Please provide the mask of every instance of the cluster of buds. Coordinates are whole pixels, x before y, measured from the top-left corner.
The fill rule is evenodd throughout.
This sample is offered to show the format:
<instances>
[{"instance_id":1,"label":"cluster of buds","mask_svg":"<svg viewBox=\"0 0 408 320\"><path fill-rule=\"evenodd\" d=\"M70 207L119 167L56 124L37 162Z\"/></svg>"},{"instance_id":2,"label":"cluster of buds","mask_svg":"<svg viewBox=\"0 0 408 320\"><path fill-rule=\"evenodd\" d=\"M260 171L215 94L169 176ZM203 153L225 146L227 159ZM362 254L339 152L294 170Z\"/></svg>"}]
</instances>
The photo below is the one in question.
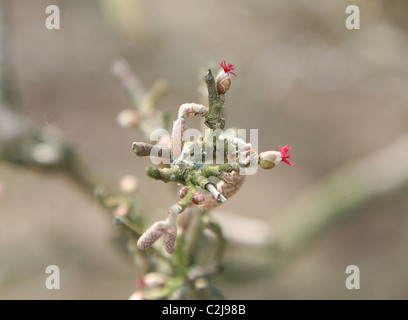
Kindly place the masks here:
<instances>
[{"instance_id":1,"label":"cluster of buds","mask_svg":"<svg viewBox=\"0 0 408 320\"><path fill-rule=\"evenodd\" d=\"M289 165L293 165L289 160L293 154L288 154L290 147L280 147L280 151L267 151L259 154L253 150L251 145L238 138L226 138L227 144L239 151L234 154L224 153L224 159L236 158L236 162L204 167L202 163L198 164L193 156L195 148L200 148L205 154L205 139L210 137L201 137L194 141L184 141L183 135L187 128L186 119L190 116L200 116L205 119L205 123L211 130L224 129L225 121L221 115L221 109L224 105L224 95L231 86L231 74L236 76L234 72L235 68L233 64L228 64L224 61L220 63L221 70L214 80L210 69L205 79L209 95L209 106L191 103L181 105L178 112L178 117L173 126L170 144L161 144L160 151L156 154L160 157L166 153L170 153L170 168L160 168L149 165L146 169L147 175L155 179L165 182L174 182L182 185L179 194L180 198L178 202L169 208L167 219L155 223L142 234L137 243L138 249L146 249L150 247L163 235L165 239L165 248L168 253L174 253L177 235L177 228L176 224L178 215L192 205L196 205L203 211L209 210L223 203L238 191L245 181L245 174L240 174L241 170L253 163L258 164L264 169L270 169L283 162ZM141 142L135 142L132 147L133 152L138 156L148 156L155 146ZM212 183L211 177L218 179L218 184ZM165 149L170 147L170 152L165 152ZM212 143L218 143L211 138ZM201 190L207 194L203 194Z\"/></svg>"},{"instance_id":2,"label":"cluster of buds","mask_svg":"<svg viewBox=\"0 0 408 320\"><path fill-rule=\"evenodd\" d=\"M198 192L193 193L192 204L200 205L201 204L205 201L205 198L203 194ZM184 186L179 190L179 195L181 200L182 199L186 196L188 191L188 187Z\"/></svg>"}]
</instances>

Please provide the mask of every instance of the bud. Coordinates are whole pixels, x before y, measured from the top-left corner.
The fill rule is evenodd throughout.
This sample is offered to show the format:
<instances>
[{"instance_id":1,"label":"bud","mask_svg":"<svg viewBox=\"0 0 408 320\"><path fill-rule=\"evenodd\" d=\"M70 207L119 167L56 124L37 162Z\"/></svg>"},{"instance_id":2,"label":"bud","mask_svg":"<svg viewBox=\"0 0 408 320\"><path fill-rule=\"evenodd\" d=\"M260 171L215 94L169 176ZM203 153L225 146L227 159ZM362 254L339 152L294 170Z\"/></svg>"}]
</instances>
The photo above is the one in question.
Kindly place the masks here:
<instances>
[{"instance_id":1,"label":"bud","mask_svg":"<svg viewBox=\"0 0 408 320\"><path fill-rule=\"evenodd\" d=\"M259 162L260 166L264 169L271 169L278 165L280 162L284 162L289 165L294 165L288 160L292 158L293 153L288 155L288 151L292 149L286 145L285 147L280 147L279 145L280 151L271 151L261 152L259 155Z\"/></svg>"},{"instance_id":2,"label":"bud","mask_svg":"<svg viewBox=\"0 0 408 320\"><path fill-rule=\"evenodd\" d=\"M46 143L39 143L34 146L31 151L31 155L34 161L41 164L50 165L57 163L60 159L61 155L59 149L58 151L58 147L52 144Z\"/></svg>"},{"instance_id":3,"label":"bud","mask_svg":"<svg viewBox=\"0 0 408 320\"><path fill-rule=\"evenodd\" d=\"M194 204L198 205L202 204L205 200L205 198L203 194L197 192L195 193L194 193L192 201Z\"/></svg>"},{"instance_id":4,"label":"bud","mask_svg":"<svg viewBox=\"0 0 408 320\"><path fill-rule=\"evenodd\" d=\"M225 94L228 90L230 87L231 83L231 79L230 75L221 70L218 74L216 78L216 85L218 94Z\"/></svg>"},{"instance_id":5,"label":"bud","mask_svg":"<svg viewBox=\"0 0 408 320\"><path fill-rule=\"evenodd\" d=\"M151 272L142 277L140 281L141 286L146 287L161 287L165 285L167 281L167 276L164 274L160 272Z\"/></svg>"},{"instance_id":6,"label":"bud","mask_svg":"<svg viewBox=\"0 0 408 320\"><path fill-rule=\"evenodd\" d=\"M127 299L130 300L146 300L146 298L143 292L144 291L138 290L131 294L131 296Z\"/></svg>"},{"instance_id":7,"label":"bud","mask_svg":"<svg viewBox=\"0 0 408 320\"><path fill-rule=\"evenodd\" d=\"M137 111L129 109L121 111L118 115L117 114L116 120L119 126L123 128L132 128L137 126L139 122L139 115Z\"/></svg>"},{"instance_id":8,"label":"bud","mask_svg":"<svg viewBox=\"0 0 408 320\"><path fill-rule=\"evenodd\" d=\"M119 205L116 209L116 213L118 217L122 217L126 216L129 212L129 207L126 205Z\"/></svg>"},{"instance_id":9,"label":"bud","mask_svg":"<svg viewBox=\"0 0 408 320\"><path fill-rule=\"evenodd\" d=\"M273 168L280 163L282 159L280 153L281 152L273 151L267 151L265 152L261 152L259 155L259 162L260 166L264 169L271 169Z\"/></svg>"},{"instance_id":10,"label":"bud","mask_svg":"<svg viewBox=\"0 0 408 320\"><path fill-rule=\"evenodd\" d=\"M231 64L227 64L224 60L224 62L219 63L220 66L223 70L220 71L216 77L216 85L218 94L225 94L228 90L230 88L231 82L231 78L230 74L232 74L236 76L234 72L231 71L235 69L235 66Z\"/></svg>"},{"instance_id":11,"label":"bud","mask_svg":"<svg viewBox=\"0 0 408 320\"><path fill-rule=\"evenodd\" d=\"M204 290L208 288L209 287L209 283L207 279L203 277L202 277L195 279L194 285L197 290Z\"/></svg>"},{"instance_id":12,"label":"bud","mask_svg":"<svg viewBox=\"0 0 408 320\"><path fill-rule=\"evenodd\" d=\"M188 191L188 188L185 186L183 186L179 191L179 196L181 199L184 198Z\"/></svg>"},{"instance_id":13,"label":"bud","mask_svg":"<svg viewBox=\"0 0 408 320\"><path fill-rule=\"evenodd\" d=\"M120 181L120 188L124 193L128 194L132 193L136 191L138 186L138 179L133 175L125 175Z\"/></svg>"}]
</instances>

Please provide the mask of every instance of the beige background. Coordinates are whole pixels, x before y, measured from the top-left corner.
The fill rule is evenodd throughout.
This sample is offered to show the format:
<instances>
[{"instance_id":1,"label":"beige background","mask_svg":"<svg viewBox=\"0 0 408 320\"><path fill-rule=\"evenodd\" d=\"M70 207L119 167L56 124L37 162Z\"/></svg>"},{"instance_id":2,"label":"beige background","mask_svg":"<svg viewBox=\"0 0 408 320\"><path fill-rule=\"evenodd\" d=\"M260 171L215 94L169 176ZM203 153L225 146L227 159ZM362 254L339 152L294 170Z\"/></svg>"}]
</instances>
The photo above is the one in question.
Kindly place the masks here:
<instances>
[{"instance_id":1,"label":"beige background","mask_svg":"<svg viewBox=\"0 0 408 320\"><path fill-rule=\"evenodd\" d=\"M115 57L125 57L147 87L161 77L170 83L171 91L159 104L175 118L179 104L198 100L198 70L209 62L227 61L235 64L237 76L228 94L226 112L227 126L259 129L260 150L276 149L279 144L293 146L293 167L284 166L249 177L240 194L223 206L222 210L258 218L274 227L282 221L279 211L296 198L304 188L343 164L366 155L388 144L406 131L408 119L407 60L408 46L407 19L408 5L407 1L352 1L361 9L361 29L352 31L345 29L345 9L350 1L260 1L189 1L185 0L169 1L52 1L8 0L5 13L9 21L9 48L22 112L41 124L51 124L60 128L81 154L116 188L121 177L130 173L137 175L142 186L140 191L146 203L158 208L151 221L176 200L166 184L150 180L144 174L145 161L131 155L130 148L132 141L145 140L140 133L119 128L115 121L116 114L130 105L121 85L110 73L110 65ZM117 231L108 215L93 200L63 174L44 174L1 162L0 176L4 189L0 204L0 299L126 299L135 288L138 273L124 253L118 251L112 241ZM218 277L219 286L228 298L249 299L335 299L408 298L408 201L404 193L371 204L357 217L331 230L276 278L266 275L247 282ZM61 268L61 291L50 291L45 288L45 267L54 263ZM61 30L48 31L45 27L45 7L50 4L58 4L61 11ZM351 291L345 289L345 269L348 264L357 264L361 271L361 290ZM396 161L408 161L386 154L383 166L391 166ZM235 254L232 247L228 256Z\"/></svg>"}]
</instances>

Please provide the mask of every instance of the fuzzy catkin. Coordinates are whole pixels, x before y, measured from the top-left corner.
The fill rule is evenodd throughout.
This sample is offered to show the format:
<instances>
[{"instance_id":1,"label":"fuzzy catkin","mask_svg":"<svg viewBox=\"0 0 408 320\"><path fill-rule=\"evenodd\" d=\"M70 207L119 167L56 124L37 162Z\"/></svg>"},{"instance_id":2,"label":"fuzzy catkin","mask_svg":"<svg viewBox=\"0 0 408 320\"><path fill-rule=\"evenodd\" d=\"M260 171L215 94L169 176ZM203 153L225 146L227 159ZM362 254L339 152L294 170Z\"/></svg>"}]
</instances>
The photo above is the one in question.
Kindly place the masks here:
<instances>
[{"instance_id":1,"label":"fuzzy catkin","mask_svg":"<svg viewBox=\"0 0 408 320\"><path fill-rule=\"evenodd\" d=\"M150 247L162 236L164 232L164 228L162 224L162 222L155 222L150 228L146 230L138 240L137 243L137 247L142 250L144 250Z\"/></svg>"},{"instance_id":2,"label":"fuzzy catkin","mask_svg":"<svg viewBox=\"0 0 408 320\"><path fill-rule=\"evenodd\" d=\"M209 108L203 105L194 103L187 103L180 106L178 114L178 118L182 118L187 117L192 114L192 115L196 115L198 114L202 116L206 116L209 112Z\"/></svg>"},{"instance_id":3,"label":"fuzzy catkin","mask_svg":"<svg viewBox=\"0 0 408 320\"><path fill-rule=\"evenodd\" d=\"M238 191L245 181L246 176L240 174L236 172L231 172L231 183L227 183L223 181L221 181L217 184L217 188L220 193L227 199L234 195ZM200 209L204 211L212 209L222 204L222 202L218 202L211 194L205 196L204 203L199 205Z\"/></svg>"},{"instance_id":4,"label":"fuzzy catkin","mask_svg":"<svg viewBox=\"0 0 408 320\"><path fill-rule=\"evenodd\" d=\"M184 118L178 118L174 123L171 138L171 151L173 160L177 159L180 157L183 147L184 143L183 138L184 131L186 130L187 126Z\"/></svg>"},{"instance_id":5,"label":"fuzzy catkin","mask_svg":"<svg viewBox=\"0 0 408 320\"><path fill-rule=\"evenodd\" d=\"M166 251L170 254L173 254L175 250L175 246L177 234L177 227L174 225L170 226L166 229L165 243L165 247Z\"/></svg>"}]
</instances>

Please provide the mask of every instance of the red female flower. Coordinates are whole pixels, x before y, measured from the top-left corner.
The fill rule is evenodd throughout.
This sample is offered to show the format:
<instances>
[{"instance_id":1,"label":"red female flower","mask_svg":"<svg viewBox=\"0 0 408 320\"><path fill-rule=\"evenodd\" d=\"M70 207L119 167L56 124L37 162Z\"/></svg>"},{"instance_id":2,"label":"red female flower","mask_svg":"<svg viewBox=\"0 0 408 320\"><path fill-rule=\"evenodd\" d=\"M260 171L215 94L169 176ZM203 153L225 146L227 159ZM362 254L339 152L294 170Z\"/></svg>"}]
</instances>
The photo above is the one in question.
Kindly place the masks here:
<instances>
[{"instance_id":1,"label":"red female flower","mask_svg":"<svg viewBox=\"0 0 408 320\"><path fill-rule=\"evenodd\" d=\"M235 76L237 75L233 72L231 71L235 69L235 66L232 64L228 63L228 64L224 61L219 63L220 67L223 68L224 72L228 75L231 73L232 74Z\"/></svg>"},{"instance_id":2,"label":"red female flower","mask_svg":"<svg viewBox=\"0 0 408 320\"><path fill-rule=\"evenodd\" d=\"M288 161L289 158L290 160L293 154L288 155L287 153L292 149L292 147L288 147L288 145L284 146L286 147L280 147L279 145L282 160L280 161L284 162L289 165L294 165L294 164Z\"/></svg>"},{"instance_id":3,"label":"red female flower","mask_svg":"<svg viewBox=\"0 0 408 320\"><path fill-rule=\"evenodd\" d=\"M218 74L216 78L216 85L218 94L225 94L228 90L231 84L231 78L230 74L237 75L231 71L235 69L235 68L233 64L228 63L228 64L224 61L220 63L219 62L220 67L224 70L221 70Z\"/></svg>"}]
</instances>

